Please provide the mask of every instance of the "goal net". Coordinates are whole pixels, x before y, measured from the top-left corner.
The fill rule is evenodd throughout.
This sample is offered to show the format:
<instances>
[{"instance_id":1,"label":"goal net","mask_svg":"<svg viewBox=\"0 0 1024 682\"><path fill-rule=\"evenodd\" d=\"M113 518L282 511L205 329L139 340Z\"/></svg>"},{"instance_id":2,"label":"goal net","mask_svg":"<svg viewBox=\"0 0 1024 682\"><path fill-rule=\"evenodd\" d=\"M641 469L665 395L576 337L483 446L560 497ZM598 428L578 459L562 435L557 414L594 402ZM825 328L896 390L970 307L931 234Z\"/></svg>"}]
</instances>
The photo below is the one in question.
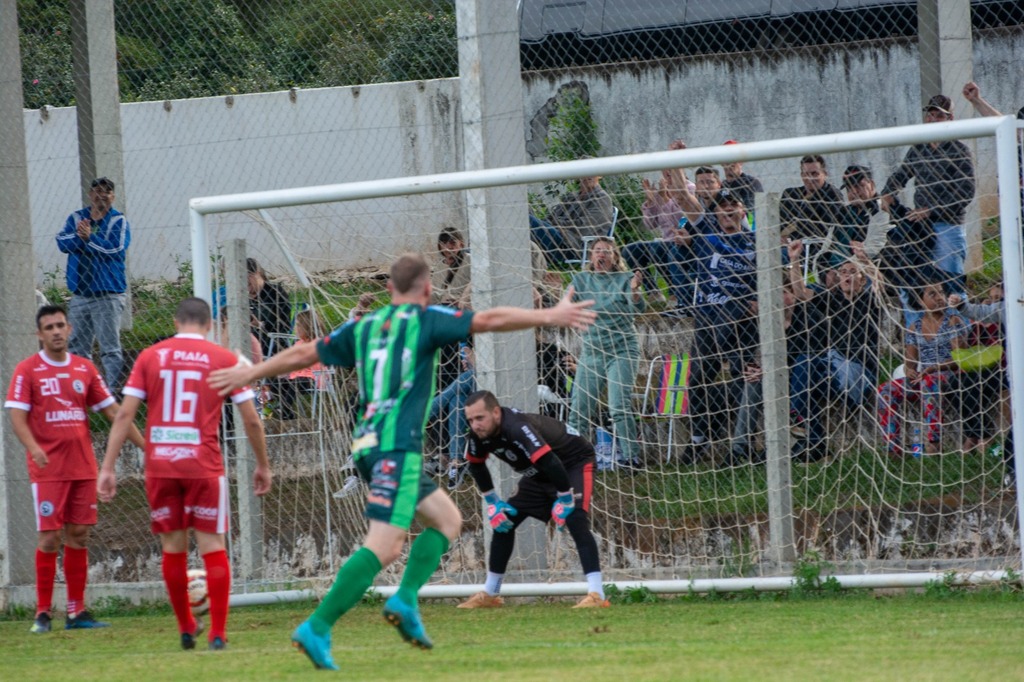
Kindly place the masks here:
<instances>
[{"instance_id":1,"label":"goal net","mask_svg":"<svg viewBox=\"0 0 1024 682\"><path fill-rule=\"evenodd\" d=\"M570 283L598 301L599 324L587 333L542 330L529 337L527 355L503 338L440 351L437 396L427 425L427 465L464 513L465 525L434 579L470 592L486 571L487 535L478 492L461 464L466 428L458 409L470 387L517 386L499 398L511 407L541 411L571 424L594 444L597 456L591 516L607 581L761 578L792 575L794 562L810 554L845 575L1021 570L1018 485L1013 465L1011 367L1022 355L1010 330L1020 312L1021 230L1015 122L1009 119L976 120L766 142L752 142L505 169L199 199L192 202L195 291L222 308L245 279L227 280L220 256L235 239L289 300L285 330L270 337L275 349L318 335L386 302L386 268L400 253L419 250L431 258L436 303L470 307L478 301L531 300L550 305ZM274 589L332 575L365 533L365 490L355 476L349 449L356 399L352 370L319 366L309 373L270 381L260 390L275 476L274 489L248 517L235 515L232 555L258 534L262 550L240 577L245 590ZM523 525L506 583L566 583L582 578L573 542L538 523ZM519 218L509 224L484 224L479 208L490 200ZM125 555L142 578L151 559ZM602 239L566 237L574 223ZM396 583L401 561L379 583Z\"/></svg>"}]
</instances>

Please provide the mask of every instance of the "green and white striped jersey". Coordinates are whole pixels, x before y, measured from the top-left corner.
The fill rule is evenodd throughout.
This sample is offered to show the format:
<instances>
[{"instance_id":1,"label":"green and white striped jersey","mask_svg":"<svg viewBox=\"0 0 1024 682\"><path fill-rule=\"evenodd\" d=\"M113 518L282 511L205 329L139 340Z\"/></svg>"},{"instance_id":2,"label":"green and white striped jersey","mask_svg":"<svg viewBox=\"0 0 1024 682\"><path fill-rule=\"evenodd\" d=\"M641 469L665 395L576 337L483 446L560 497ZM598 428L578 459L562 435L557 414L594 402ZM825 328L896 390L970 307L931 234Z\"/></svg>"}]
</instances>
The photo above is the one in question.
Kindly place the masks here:
<instances>
[{"instance_id":1,"label":"green and white striped jersey","mask_svg":"<svg viewBox=\"0 0 1024 682\"><path fill-rule=\"evenodd\" d=\"M356 458L373 451L387 452L396 451L421 452L423 433L430 402L435 392L436 368L439 347L468 338L473 313L439 306L422 307L414 304L388 305L366 315L356 322L349 322L332 332L317 343L318 356L325 365L357 368L360 403L358 421L353 436L352 452Z\"/></svg>"}]
</instances>

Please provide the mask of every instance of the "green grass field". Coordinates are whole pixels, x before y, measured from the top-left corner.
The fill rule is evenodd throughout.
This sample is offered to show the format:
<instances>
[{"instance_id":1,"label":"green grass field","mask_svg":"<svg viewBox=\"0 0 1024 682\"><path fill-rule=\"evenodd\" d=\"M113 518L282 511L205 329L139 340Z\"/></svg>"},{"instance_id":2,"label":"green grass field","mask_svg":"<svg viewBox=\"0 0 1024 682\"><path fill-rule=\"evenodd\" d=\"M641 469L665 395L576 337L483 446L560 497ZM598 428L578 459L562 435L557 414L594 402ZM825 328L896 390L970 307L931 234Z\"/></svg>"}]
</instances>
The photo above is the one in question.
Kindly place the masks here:
<instances>
[{"instance_id":1,"label":"green grass field","mask_svg":"<svg viewBox=\"0 0 1024 682\"><path fill-rule=\"evenodd\" d=\"M767 594L737 599L698 597L654 599L647 595L638 603L620 603L601 611L572 611L568 602L546 603L513 600L501 610L458 611L452 603L427 602L422 610L436 649L428 652L412 649L380 618L378 605L363 604L348 614L334 630L334 656L346 680L677 680L681 679L746 680L754 678L796 680L1024 680L1024 599L1018 589L963 593L939 585L923 594L882 597L866 593L809 598ZM311 609L306 605L235 609L230 617L230 649L224 652L180 651L174 619L168 612L111 618L111 629L30 635L27 621L0 622L3 657L0 677L6 680L185 680L284 679L310 675L313 670L306 658L289 647L289 632Z\"/></svg>"}]
</instances>

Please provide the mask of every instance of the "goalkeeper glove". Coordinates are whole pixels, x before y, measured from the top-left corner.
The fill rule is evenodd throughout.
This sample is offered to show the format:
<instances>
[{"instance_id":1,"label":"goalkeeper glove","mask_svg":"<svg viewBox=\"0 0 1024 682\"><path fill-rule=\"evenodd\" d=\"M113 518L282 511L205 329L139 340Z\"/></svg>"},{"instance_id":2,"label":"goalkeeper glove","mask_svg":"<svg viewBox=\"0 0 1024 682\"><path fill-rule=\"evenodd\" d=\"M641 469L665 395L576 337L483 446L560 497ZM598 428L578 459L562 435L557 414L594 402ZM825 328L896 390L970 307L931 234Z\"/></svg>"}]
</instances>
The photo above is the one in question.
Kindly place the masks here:
<instances>
[{"instance_id":1,"label":"goalkeeper glove","mask_svg":"<svg viewBox=\"0 0 1024 682\"><path fill-rule=\"evenodd\" d=\"M573 490L570 488L569 492L559 493L552 508L552 518L558 531L564 531L566 527L565 525L566 519L575 509L574 494Z\"/></svg>"},{"instance_id":2,"label":"goalkeeper glove","mask_svg":"<svg viewBox=\"0 0 1024 682\"><path fill-rule=\"evenodd\" d=\"M493 530L500 533L508 532L515 526L508 516L515 516L518 512L516 509L503 500L495 492L491 491L484 494L484 498L487 505L486 509L489 522Z\"/></svg>"}]
</instances>

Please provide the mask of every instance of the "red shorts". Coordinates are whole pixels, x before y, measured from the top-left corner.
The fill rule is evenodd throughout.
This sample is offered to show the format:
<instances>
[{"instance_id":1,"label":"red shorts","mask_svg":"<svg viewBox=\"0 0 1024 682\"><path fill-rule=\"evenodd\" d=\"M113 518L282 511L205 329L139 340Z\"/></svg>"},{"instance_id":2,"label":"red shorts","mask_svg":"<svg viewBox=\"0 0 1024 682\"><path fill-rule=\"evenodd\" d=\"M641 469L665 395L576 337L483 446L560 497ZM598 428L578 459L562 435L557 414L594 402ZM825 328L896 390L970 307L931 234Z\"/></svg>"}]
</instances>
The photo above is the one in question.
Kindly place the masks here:
<instances>
[{"instance_id":1,"label":"red shorts","mask_svg":"<svg viewBox=\"0 0 1024 682\"><path fill-rule=\"evenodd\" d=\"M37 530L42 531L60 530L65 524L92 525L97 524L97 486L96 479L63 481L47 481L32 483L33 501Z\"/></svg>"},{"instance_id":2,"label":"red shorts","mask_svg":"<svg viewBox=\"0 0 1024 682\"><path fill-rule=\"evenodd\" d=\"M153 533L159 534L191 528L201 532L224 535L228 530L229 505L228 500L229 491L226 476L206 478L188 479L146 477L146 491L151 513L151 528Z\"/></svg>"}]
</instances>

